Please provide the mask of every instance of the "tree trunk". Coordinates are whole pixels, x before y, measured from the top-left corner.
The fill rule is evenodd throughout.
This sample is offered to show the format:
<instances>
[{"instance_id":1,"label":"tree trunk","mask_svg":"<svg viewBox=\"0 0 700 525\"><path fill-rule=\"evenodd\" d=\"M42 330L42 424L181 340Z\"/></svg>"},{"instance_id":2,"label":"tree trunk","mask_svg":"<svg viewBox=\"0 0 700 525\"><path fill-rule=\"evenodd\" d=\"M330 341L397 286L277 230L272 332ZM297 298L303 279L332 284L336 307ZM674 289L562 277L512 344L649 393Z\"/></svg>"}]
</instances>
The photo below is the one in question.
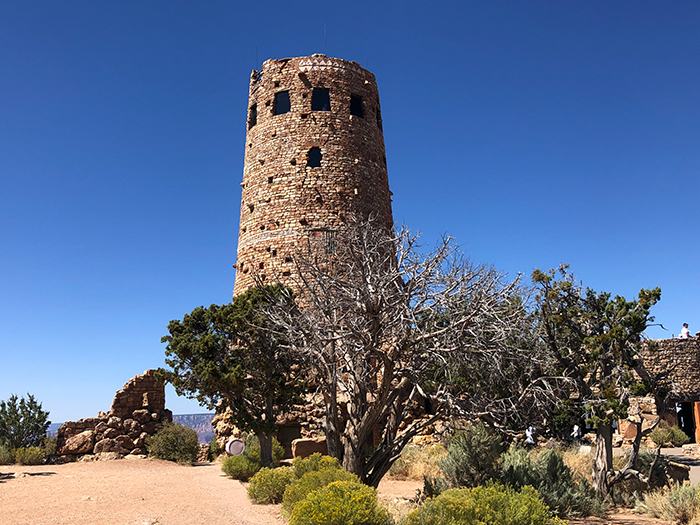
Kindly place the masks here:
<instances>
[{"instance_id":1,"label":"tree trunk","mask_svg":"<svg viewBox=\"0 0 700 525\"><path fill-rule=\"evenodd\" d=\"M260 457L262 466L267 467L272 464L272 442L273 436L269 434L265 433L258 433L256 435L259 441L260 447Z\"/></svg>"},{"instance_id":2,"label":"tree trunk","mask_svg":"<svg viewBox=\"0 0 700 525\"><path fill-rule=\"evenodd\" d=\"M269 467L272 463L272 446L273 434L268 431L260 431L256 433L260 446L260 457L262 467ZM267 398L265 402L265 417L266 421L274 421L274 404L272 398Z\"/></svg>"},{"instance_id":3,"label":"tree trunk","mask_svg":"<svg viewBox=\"0 0 700 525\"><path fill-rule=\"evenodd\" d=\"M596 452L593 470L593 486L599 496L604 497L608 494L609 488L608 479L609 473L613 472L612 439L612 424L600 424L597 430L596 443Z\"/></svg>"},{"instance_id":4,"label":"tree trunk","mask_svg":"<svg viewBox=\"0 0 700 525\"><path fill-rule=\"evenodd\" d=\"M358 440L358 436L352 435L346 435L343 440L344 442L344 451L342 463L343 469L356 475L364 483L365 479L363 450L362 443Z\"/></svg>"},{"instance_id":5,"label":"tree trunk","mask_svg":"<svg viewBox=\"0 0 700 525\"><path fill-rule=\"evenodd\" d=\"M340 441L340 435L338 411L337 398L337 390L334 381L326 395L325 403L326 405L326 418L325 427L327 447L329 456L336 458L343 463L343 452Z\"/></svg>"}]
</instances>

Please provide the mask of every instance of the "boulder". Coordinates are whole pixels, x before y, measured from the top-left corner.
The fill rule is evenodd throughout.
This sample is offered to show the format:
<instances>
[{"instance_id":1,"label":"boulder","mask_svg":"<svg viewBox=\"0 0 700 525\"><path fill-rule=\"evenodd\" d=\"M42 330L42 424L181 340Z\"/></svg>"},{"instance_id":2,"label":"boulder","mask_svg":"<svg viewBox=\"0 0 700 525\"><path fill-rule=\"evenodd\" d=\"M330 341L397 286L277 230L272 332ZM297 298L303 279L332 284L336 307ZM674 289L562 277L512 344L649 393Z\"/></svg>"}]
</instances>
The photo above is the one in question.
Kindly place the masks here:
<instances>
[{"instance_id":1,"label":"boulder","mask_svg":"<svg viewBox=\"0 0 700 525\"><path fill-rule=\"evenodd\" d=\"M105 438L95 444L94 451L96 454L115 451L118 447L114 439L109 438Z\"/></svg>"},{"instance_id":2,"label":"boulder","mask_svg":"<svg viewBox=\"0 0 700 525\"><path fill-rule=\"evenodd\" d=\"M124 420L123 425L124 429L126 433L138 432L140 433L141 426L136 420L129 418Z\"/></svg>"},{"instance_id":3,"label":"boulder","mask_svg":"<svg viewBox=\"0 0 700 525\"><path fill-rule=\"evenodd\" d=\"M294 458L299 457L305 458L314 453L319 452L324 455L328 454L326 438L324 437L320 438L306 438L296 439L292 441L292 455Z\"/></svg>"},{"instance_id":4,"label":"boulder","mask_svg":"<svg viewBox=\"0 0 700 525\"><path fill-rule=\"evenodd\" d=\"M134 419L140 423L143 424L149 423L151 421L151 417L150 412L146 409L141 409L137 410L134 410L132 414L133 419Z\"/></svg>"},{"instance_id":5,"label":"boulder","mask_svg":"<svg viewBox=\"0 0 700 525\"><path fill-rule=\"evenodd\" d=\"M118 429L114 428L108 428L102 435L102 439L108 438L112 439L117 437L117 436L121 435L122 432Z\"/></svg>"},{"instance_id":6,"label":"boulder","mask_svg":"<svg viewBox=\"0 0 700 525\"><path fill-rule=\"evenodd\" d=\"M110 428L114 428L118 429L122 428L122 419L119 417L113 416L111 417L110 417L107 423Z\"/></svg>"},{"instance_id":7,"label":"boulder","mask_svg":"<svg viewBox=\"0 0 700 525\"><path fill-rule=\"evenodd\" d=\"M134 443L130 437L125 435L122 435L115 438L115 443L120 447L129 451L133 450L135 447Z\"/></svg>"},{"instance_id":8,"label":"boulder","mask_svg":"<svg viewBox=\"0 0 700 525\"><path fill-rule=\"evenodd\" d=\"M101 461L116 460L123 459L124 456L120 453L116 452L103 452L95 454L95 460Z\"/></svg>"},{"instance_id":9,"label":"boulder","mask_svg":"<svg viewBox=\"0 0 700 525\"><path fill-rule=\"evenodd\" d=\"M682 484L690 479L690 466L676 462L672 461L666 461L666 474L673 482Z\"/></svg>"},{"instance_id":10,"label":"boulder","mask_svg":"<svg viewBox=\"0 0 700 525\"><path fill-rule=\"evenodd\" d=\"M87 430L68 438L65 443L60 452L62 454L82 454L92 452L94 444L94 437L95 433L91 430Z\"/></svg>"}]
</instances>

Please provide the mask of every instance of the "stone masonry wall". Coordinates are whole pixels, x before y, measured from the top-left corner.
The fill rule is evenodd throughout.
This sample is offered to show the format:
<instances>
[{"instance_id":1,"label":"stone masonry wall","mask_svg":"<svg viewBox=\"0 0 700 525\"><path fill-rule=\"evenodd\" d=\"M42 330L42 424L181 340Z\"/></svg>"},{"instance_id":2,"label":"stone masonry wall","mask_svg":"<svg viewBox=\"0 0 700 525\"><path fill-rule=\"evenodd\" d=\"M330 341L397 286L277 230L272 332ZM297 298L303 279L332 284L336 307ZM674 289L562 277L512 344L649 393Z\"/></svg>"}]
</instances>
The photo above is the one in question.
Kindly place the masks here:
<instances>
[{"instance_id":1,"label":"stone masonry wall","mask_svg":"<svg viewBox=\"0 0 700 525\"><path fill-rule=\"evenodd\" d=\"M655 340L645 343L641 355L644 367L652 379L656 380L660 386L669 392L669 399L676 401L700 401L700 339L682 339Z\"/></svg>"},{"instance_id":2,"label":"stone masonry wall","mask_svg":"<svg viewBox=\"0 0 700 525\"><path fill-rule=\"evenodd\" d=\"M333 250L337 233L350 215L362 218L374 215L379 223L390 228L393 223L378 91L374 75L354 62L318 55L265 61L260 72L254 70L251 76L244 169L234 295L244 292L254 284L254 276L292 286L294 271L293 256L301 251L320 249ZM330 110L312 110L313 88L327 89L330 97ZM320 167L308 166L311 148L319 148L322 156ZM286 102L276 108L276 93L288 92L290 110L284 113ZM362 116L350 112L353 95L356 104L361 99Z\"/></svg>"},{"instance_id":3,"label":"stone masonry wall","mask_svg":"<svg viewBox=\"0 0 700 525\"><path fill-rule=\"evenodd\" d=\"M73 461L77 459L117 459L127 455L140 455L146 453L145 444L147 438L156 433L164 421L172 422L172 413L165 408L165 394L164 383L155 378L155 370L146 370L144 374L133 377L115 395L111 411L98 413L98 417L87 418L74 422L65 422L59 429L57 435L57 452L63 461Z\"/></svg>"}]
</instances>

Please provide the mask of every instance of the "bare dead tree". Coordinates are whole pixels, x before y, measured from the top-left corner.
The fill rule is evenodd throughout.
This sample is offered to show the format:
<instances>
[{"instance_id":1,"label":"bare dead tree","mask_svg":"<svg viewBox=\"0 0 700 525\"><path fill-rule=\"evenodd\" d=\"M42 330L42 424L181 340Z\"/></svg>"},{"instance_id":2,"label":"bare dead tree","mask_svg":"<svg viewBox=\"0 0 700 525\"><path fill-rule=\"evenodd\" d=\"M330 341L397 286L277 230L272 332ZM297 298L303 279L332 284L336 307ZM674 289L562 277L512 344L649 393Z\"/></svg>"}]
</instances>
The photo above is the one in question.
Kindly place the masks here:
<instances>
[{"instance_id":1,"label":"bare dead tree","mask_svg":"<svg viewBox=\"0 0 700 525\"><path fill-rule=\"evenodd\" d=\"M528 417L554 399L557 379L547 377L547 363L533 353L537 346L527 338L532 333L518 279L509 281L492 267L475 264L462 256L447 236L432 251L422 252L417 237L404 228L392 235L371 221L353 221L338 237L337 251L323 256L316 249L296 257L299 299L295 307L283 302L268 312L273 324L285 337L288 351L300 354L324 397L326 406L326 435L330 454L341 459L345 469L358 475L366 483L375 487L412 438L437 420L453 414L479 417L505 429L520 416ZM411 413L419 403L426 407L427 416L413 420Z\"/></svg>"}]
</instances>

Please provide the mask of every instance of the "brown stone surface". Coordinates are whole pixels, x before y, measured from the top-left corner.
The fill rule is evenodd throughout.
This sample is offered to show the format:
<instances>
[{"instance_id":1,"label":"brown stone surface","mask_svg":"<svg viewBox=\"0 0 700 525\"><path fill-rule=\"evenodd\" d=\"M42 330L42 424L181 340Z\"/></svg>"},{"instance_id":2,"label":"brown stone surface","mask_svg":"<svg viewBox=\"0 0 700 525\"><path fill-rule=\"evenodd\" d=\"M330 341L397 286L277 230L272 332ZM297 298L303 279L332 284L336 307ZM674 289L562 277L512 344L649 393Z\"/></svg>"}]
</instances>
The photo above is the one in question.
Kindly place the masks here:
<instances>
[{"instance_id":1,"label":"brown stone surface","mask_svg":"<svg viewBox=\"0 0 700 525\"><path fill-rule=\"evenodd\" d=\"M645 369L650 376L657 381L660 387L667 389L670 393L670 398L676 401L700 401L700 340L696 339L681 340L677 339L647 341L642 349L641 356Z\"/></svg>"},{"instance_id":2,"label":"brown stone surface","mask_svg":"<svg viewBox=\"0 0 700 525\"><path fill-rule=\"evenodd\" d=\"M299 457L305 458L317 452L326 455L328 454L326 439L321 437L317 438L307 438L297 439L292 441L292 455L294 458Z\"/></svg>"},{"instance_id":3,"label":"brown stone surface","mask_svg":"<svg viewBox=\"0 0 700 525\"><path fill-rule=\"evenodd\" d=\"M95 431L87 430L70 437L60 451L61 454L80 454L92 452L94 441Z\"/></svg>"},{"instance_id":4,"label":"brown stone surface","mask_svg":"<svg viewBox=\"0 0 700 525\"><path fill-rule=\"evenodd\" d=\"M254 70L250 82L248 128L246 142L234 296L253 286L255 273L264 280L279 281L292 286L295 269L292 258L301 250L332 250L336 235L350 215L361 217L375 215L380 224L390 227L393 223L378 92L374 75L354 62L318 55L277 60L266 60L260 72ZM330 111L312 110L313 88L329 89ZM290 112L276 115L275 96L280 92L289 92ZM307 166L310 148L319 148L322 155L320 168ZM362 97L363 116L351 115L351 95ZM250 109L257 107L255 123Z\"/></svg>"},{"instance_id":5,"label":"brown stone surface","mask_svg":"<svg viewBox=\"0 0 700 525\"><path fill-rule=\"evenodd\" d=\"M135 410L146 409L150 412L162 412L165 408L165 391L164 383L155 378L155 370L146 370L144 374L135 376L126 383L123 388L117 392L112 404L111 412L114 416L122 418L129 417Z\"/></svg>"},{"instance_id":6,"label":"brown stone surface","mask_svg":"<svg viewBox=\"0 0 700 525\"><path fill-rule=\"evenodd\" d=\"M123 389L117 392L110 412L100 412L98 417L85 418L75 422L65 422L57 431L57 449L62 456L61 461L65 462L80 460L80 455L89 454L101 455L102 459L128 454L135 449L143 451L146 438L156 432L163 421L172 421L172 413L165 408L164 383L155 379L155 370L147 370L141 375L137 375L125 384Z\"/></svg>"}]
</instances>

